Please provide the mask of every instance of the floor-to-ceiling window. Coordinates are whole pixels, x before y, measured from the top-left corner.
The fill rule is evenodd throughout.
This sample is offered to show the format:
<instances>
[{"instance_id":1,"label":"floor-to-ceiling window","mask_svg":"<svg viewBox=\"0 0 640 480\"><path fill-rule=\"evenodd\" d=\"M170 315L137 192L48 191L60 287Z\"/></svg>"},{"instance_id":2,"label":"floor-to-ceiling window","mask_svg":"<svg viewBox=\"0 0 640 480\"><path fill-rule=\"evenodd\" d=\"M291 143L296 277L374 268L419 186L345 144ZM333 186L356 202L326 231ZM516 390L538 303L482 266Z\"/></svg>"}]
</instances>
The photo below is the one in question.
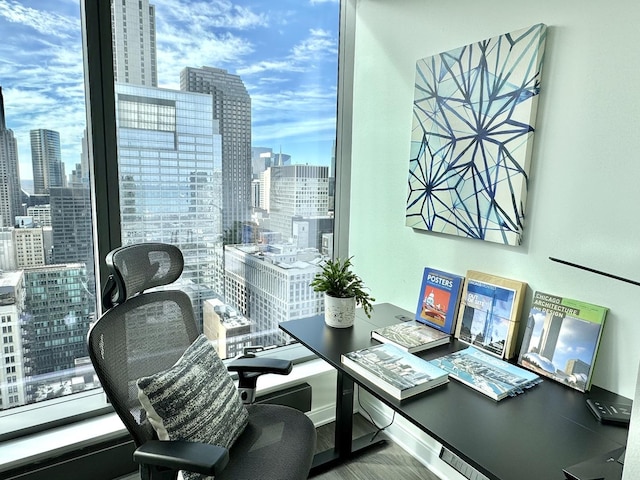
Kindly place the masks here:
<instances>
[{"instance_id":1,"label":"floor-to-ceiling window","mask_svg":"<svg viewBox=\"0 0 640 480\"><path fill-rule=\"evenodd\" d=\"M0 2L0 211L0 411L0 425L14 425L7 417L25 406L46 404L72 394L82 395L98 386L85 347L87 331L96 314L96 285L93 252L93 236L89 160L87 140L81 26L79 5L72 2L4 1Z\"/></svg>"},{"instance_id":2,"label":"floor-to-ceiling window","mask_svg":"<svg viewBox=\"0 0 640 480\"><path fill-rule=\"evenodd\" d=\"M289 341L277 328L279 322L321 313L322 302L308 286L319 262L333 253L340 2L335 0L261 2L254 0L192 2L185 0L112 0L107 16L97 14L103 2L38 2L31 0L0 0L0 305L0 416L35 419L48 405L73 415L77 408L64 403L79 398L87 411L104 402L86 356L85 339L90 324L99 314L99 273L94 268L111 246L157 240L178 245L185 255L185 271L177 286L190 294L202 330L214 341L222 357L236 356L246 344L279 345ZM109 62L113 75L106 83L94 75ZM0 437L16 433L0 429ZM2 423L15 430L16 421ZM83 73L83 42L90 44L85 50ZM99 253L94 263L94 242Z\"/></svg>"}]
</instances>

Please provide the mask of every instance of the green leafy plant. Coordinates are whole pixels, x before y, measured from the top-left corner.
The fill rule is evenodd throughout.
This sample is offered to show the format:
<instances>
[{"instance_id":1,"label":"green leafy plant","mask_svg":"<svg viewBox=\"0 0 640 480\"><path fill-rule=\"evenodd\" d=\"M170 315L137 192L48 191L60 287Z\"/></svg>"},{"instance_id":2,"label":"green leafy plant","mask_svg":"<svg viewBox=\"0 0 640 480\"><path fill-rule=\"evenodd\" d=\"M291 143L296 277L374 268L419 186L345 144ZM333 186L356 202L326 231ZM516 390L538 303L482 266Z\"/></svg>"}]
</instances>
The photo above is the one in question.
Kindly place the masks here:
<instances>
[{"instance_id":1,"label":"green leafy plant","mask_svg":"<svg viewBox=\"0 0 640 480\"><path fill-rule=\"evenodd\" d=\"M310 285L316 292L323 292L330 296L341 298L346 298L355 297L356 303L362 307L366 315L371 317L372 302L376 301L368 292L361 278L351 271L352 264L351 261L352 257L344 259L327 260L322 266L322 270L316 274Z\"/></svg>"}]
</instances>

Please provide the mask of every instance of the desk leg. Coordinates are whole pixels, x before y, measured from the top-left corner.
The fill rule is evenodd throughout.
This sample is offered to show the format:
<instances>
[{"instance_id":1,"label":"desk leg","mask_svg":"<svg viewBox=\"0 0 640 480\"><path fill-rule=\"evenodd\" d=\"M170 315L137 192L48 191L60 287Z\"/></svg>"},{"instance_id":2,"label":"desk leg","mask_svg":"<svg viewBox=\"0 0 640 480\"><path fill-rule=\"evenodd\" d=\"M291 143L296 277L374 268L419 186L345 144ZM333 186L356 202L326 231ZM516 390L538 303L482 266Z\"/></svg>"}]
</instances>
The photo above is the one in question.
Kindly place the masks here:
<instances>
[{"instance_id":1,"label":"desk leg","mask_svg":"<svg viewBox=\"0 0 640 480\"><path fill-rule=\"evenodd\" d=\"M335 438L335 450L341 460L343 460L350 456L352 449L353 415L354 387L354 383L352 379L345 375L341 371L337 371L336 405Z\"/></svg>"},{"instance_id":2,"label":"desk leg","mask_svg":"<svg viewBox=\"0 0 640 480\"><path fill-rule=\"evenodd\" d=\"M337 376L335 429L334 444L334 449L321 452L315 455L310 477L328 469L335 465L346 461L369 448L385 444L387 440L381 439L371 442L371 433L352 441L353 428L354 381L338 369Z\"/></svg>"}]
</instances>

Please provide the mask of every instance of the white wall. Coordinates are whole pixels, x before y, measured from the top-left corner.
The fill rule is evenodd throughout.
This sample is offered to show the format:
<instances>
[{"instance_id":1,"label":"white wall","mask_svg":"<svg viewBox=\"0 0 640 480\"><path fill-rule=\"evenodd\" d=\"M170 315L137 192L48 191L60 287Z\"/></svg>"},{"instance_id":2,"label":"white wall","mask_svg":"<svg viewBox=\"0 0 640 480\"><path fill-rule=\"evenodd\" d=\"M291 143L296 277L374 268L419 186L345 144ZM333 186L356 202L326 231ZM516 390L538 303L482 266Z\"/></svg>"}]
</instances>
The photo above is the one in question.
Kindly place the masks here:
<instances>
[{"instance_id":1,"label":"white wall","mask_svg":"<svg viewBox=\"0 0 640 480\"><path fill-rule=\"evenodd\" d=\"M529 282L525 310L529 308L532 289L571 297L610 307L594 376L595 384L633 398L640 351L639 287L551 262L547 257L554 256L640 281L640 196L639 175L640 57L636 51L640 40L640 4L629 0L610 2L594 0L540 0L535 2L458 0L354 0L356 8L350 233L349 253L354 256L354 265L378 301L394 303L409 310L415 310L423 267L427 265L463 274L470 268ZM514 247L444 235L414 231L404 225L415 70L415 60L538 23L548 25L546 51L533 152L523 245Z\"/></svg>"}]
</instances>

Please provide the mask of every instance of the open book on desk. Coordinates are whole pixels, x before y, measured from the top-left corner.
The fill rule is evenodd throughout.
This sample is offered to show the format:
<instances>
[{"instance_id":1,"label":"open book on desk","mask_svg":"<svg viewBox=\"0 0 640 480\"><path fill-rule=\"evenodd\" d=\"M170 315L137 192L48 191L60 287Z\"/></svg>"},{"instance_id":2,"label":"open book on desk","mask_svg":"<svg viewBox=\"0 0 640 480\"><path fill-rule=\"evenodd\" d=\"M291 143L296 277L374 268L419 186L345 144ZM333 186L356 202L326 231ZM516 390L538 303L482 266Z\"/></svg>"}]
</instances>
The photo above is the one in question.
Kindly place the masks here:
<instances>
[{"instance_id":1,"label":"open book on desk","mask_svg":"<svg viewBox=\"0 0 640 480\"><path fill-rule=\"evenodd\" d=\"M526 389L536 385L542 381L538 375L470 346L462 350L431 360L432 364L448 372L451 377L497 401L509 396L514 396L521 393Z\"/></svg>"}]
</instances>

